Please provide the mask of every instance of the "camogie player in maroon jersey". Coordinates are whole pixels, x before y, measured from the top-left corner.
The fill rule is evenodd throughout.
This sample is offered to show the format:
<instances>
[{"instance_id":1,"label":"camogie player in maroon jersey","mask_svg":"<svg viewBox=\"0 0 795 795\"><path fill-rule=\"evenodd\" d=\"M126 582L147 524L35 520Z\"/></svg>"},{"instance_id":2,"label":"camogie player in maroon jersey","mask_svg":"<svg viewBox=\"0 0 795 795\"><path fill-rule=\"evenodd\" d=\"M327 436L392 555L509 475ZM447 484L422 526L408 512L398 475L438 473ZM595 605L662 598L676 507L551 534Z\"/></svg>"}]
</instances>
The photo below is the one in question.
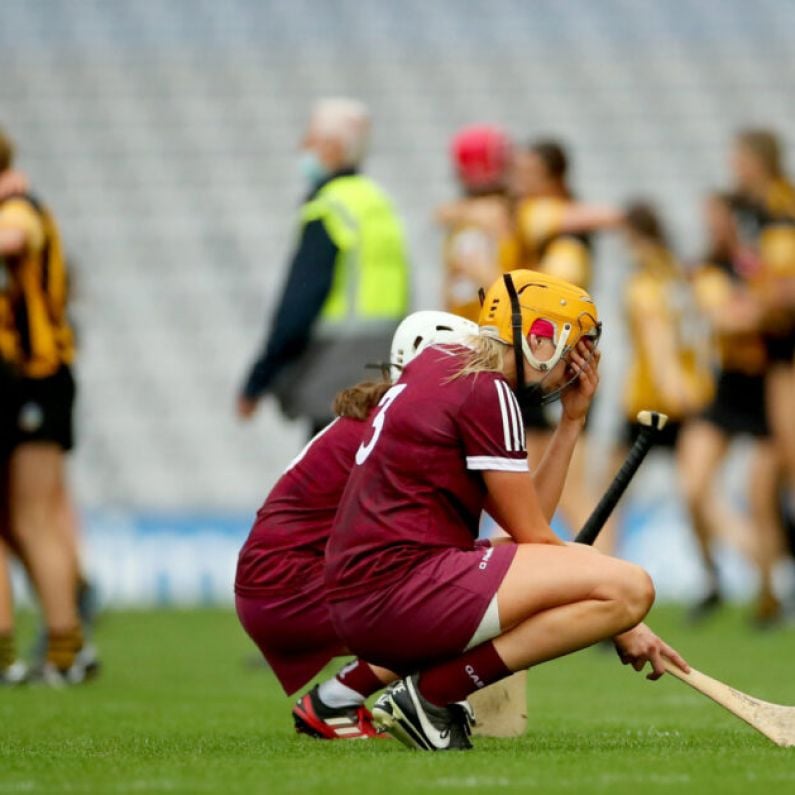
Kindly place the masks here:
<instances>
[{"instance_id":1,"label":"camogie player in maroon jersey","mask_svg":"<svg viewBox=\"0 0 795 795\"><path fill-rule=\"evenodd\" d=\"M341 392L334 403L337 419L315 436L285 471L264 502L239 556L235 585L237 612L242 625L261 651L289 696L315 676L334 657L349 653L332 624L325 597L323 579L324 551L336 510L364 432L368 416L390 386L389 381L363 383ZM363 700L397 677L389 671L357 659L342 668L336 676L315 687L300 698L292 711L297 732L328 739L361 739L376 734ZM476 323L443 312L424 311L408 316L395 331L391 353L392 377L397 378L405 365L430 343L459 341L478 332Z\"/></svg>"},{"instance_id":2,"label":"camogie player in maroon jersey","mask_svg":"<svg viewBox=\"0 0 795 795\"><path fill-rule=\"evenodd\" d=\"M653 679L663 674L665 658L688 670L680 656L641 623L655 598L652 580L642 568L577 544L564 544L548 526L563 487L567 466L598 382L596 345L600 328L594 303L584 290L551 275L518 269L498 280L486 295L479 321L480 334L463 345L430 346L410 363L397 383L386 392L359 446L326 551L326 583L333 624L350 651L405 678L391 685L373 706L374 722L410 747L425 750L469 749L469 716L459 703L471 693L513 673L612 637L622 661L640 670L650 661ZM533 478L528 471L521 405L560 397L563 417ZM474 545L481 510L487 510L512 538L482 549Z\"/></svg>"}]
</instances>

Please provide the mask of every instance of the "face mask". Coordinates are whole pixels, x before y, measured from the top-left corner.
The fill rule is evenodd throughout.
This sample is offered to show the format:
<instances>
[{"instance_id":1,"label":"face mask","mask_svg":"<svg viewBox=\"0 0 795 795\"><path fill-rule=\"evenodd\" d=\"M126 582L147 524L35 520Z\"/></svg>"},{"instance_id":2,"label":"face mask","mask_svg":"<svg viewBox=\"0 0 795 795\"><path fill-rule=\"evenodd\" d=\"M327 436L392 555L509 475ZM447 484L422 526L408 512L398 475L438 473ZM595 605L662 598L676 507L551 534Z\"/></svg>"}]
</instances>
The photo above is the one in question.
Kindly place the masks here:
<instances>
[{"instance_id":1,"label":"face mask","mask_svg":"<svg viewBox=\"0 0 795 795\"><path fill-rule=\"evenodd\" d=\"M575 384L579 377L579 371L569 367L570 372L566 382L550 390L546 389L545 382L549 372L539 382L518 386L515 392L523 417L527 423L528 416L535 417L532 410L540 406L545 406L557 401ZM590 338L593 344L590 352L586 360L586 364L590 363L595 354L601 333L601 325ZM522 362L522 379L524 376L524 362Z\"/></svg>"},{"instance_id":2,"label":"face mask","mask_svg":"<svg viewBox=\"0 0 795 795\"><path fill-rule=\"evenodd\" d=\"M303 176L308 183L313 186L317 185L329 176L329 172L314 152L310 150L304 150L301 154L299 161L299 168Z\"/></svg>"}]
</instances>

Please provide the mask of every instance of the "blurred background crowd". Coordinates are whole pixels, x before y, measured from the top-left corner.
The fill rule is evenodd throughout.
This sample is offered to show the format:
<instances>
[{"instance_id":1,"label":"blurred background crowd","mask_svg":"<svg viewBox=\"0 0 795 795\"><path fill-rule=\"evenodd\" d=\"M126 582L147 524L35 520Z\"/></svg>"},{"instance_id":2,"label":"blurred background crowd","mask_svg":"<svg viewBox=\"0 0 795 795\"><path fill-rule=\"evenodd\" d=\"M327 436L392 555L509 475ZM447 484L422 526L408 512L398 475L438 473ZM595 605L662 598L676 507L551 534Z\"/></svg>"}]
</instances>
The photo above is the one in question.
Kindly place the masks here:
<instances>
[{"instance_id":1,"label":"blurred background crowd","mask_svg":"<svg viewBox=\"0 0 795 795\"><path fill-rule=\"evenodd\" d=\"M251 424L242 423L269 387L252 385L252 364L272 340L306 219L299 213L315 180L360 166L387 195L406 238L408 292L389 312L438 307L471 314L479 287L512 266L547 268L591 288L604 320L603 385L561 512L561 527L577 528L590 510L632 435L636 410L659 407L673 420L664 451L650 462L607 543L649 566L663 595L690 600L699 615L729 596L754 597L754 618L764 626L781 621L792 582L786 522L795 490L795 381L792 344L795 193L786 174L795 130L790 84L795 58L786 34L795 21L792 3L723 1L453 0L359 3L274 0L153 0L132 4L116 0L8 0L2 4L0 122L15 147L10 195L29 188L55 215L67 255L77 383L76 442L60 507L65 539L82 523L84 566L108 603L230 600L234 557L258 503L322 417L286 418L277 400L264 399ZM305 152L324 157L327 126L312 138L312 111L320 97L351 96L361 102L369 146L311 174ZM539 415L532 433L536 453L554 421L554 415ZM318 300L299 291L298 304Z\"/></svg>"}]
</instances>

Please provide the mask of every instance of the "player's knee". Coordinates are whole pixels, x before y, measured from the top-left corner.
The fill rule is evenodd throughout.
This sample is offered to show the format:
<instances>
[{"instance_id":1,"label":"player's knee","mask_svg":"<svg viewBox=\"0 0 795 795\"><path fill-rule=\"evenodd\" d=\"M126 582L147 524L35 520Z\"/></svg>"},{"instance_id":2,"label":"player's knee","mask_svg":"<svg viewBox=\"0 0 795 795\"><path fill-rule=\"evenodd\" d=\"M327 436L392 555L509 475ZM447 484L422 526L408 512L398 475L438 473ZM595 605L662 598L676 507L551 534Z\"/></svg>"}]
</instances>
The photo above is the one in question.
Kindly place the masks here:
<instances>
[{"instance_id":1,"label":"player's knee","mask_svg":"<svg viewBox=\"0 0 795 795\"><path fill-rule=\"evenodd\" d=\"M625 604L628 614L628 618L632 626L641 623L653 605L655 597L655 589L653 581L649 574L642 567L631 564L628 572L625 587Z\"/></svg>"},{"instance_id":2,"label":"player's knee","mask_svg":"<svg viewBox=\"0 0 795 795\"><path fill-rule=\"evenodd\" d=\"M619 570L614 573L611 585L613 601L620 612L619 622L624 629L629 629L642 621L654 602L655 594L654 586L650 576L642 567L624 561Z\"/></svg>"}]
</instances>

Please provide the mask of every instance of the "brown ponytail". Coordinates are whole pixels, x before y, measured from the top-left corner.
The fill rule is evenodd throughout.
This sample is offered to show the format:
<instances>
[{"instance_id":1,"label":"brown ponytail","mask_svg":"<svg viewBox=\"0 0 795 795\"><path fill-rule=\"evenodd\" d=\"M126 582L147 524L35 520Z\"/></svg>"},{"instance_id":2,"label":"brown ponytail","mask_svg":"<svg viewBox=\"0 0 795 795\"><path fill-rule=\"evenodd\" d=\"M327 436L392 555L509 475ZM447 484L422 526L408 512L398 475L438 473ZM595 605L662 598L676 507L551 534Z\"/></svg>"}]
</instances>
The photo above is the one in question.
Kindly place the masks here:
<instances>
[{"instance_id":1,"label":"brown ponytail","mask_svg":"<svg viewBox=\"0 0 795 795\"><path fill-rule=\"evenodd\" d=\"M379 402L385 393L393 385L388 381L365 381L342 390L335 396L332 406L335 416L362 420L366 419L372 410Z\"/></svg>"}]
</instances>

